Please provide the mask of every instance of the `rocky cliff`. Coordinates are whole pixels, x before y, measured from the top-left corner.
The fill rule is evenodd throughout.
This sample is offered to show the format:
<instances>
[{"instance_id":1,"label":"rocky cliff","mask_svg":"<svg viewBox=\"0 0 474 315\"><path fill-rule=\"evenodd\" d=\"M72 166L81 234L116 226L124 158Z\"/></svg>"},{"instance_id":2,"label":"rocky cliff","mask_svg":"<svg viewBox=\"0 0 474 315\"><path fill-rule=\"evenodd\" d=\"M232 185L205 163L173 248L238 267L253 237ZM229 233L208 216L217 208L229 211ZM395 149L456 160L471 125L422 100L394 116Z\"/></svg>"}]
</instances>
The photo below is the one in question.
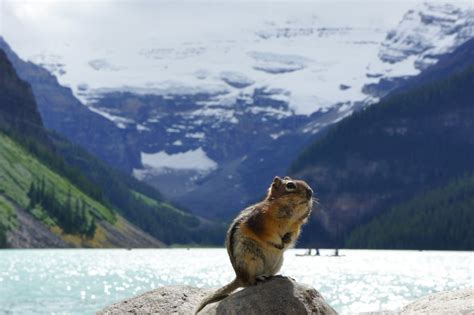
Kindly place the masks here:
<instances>
[{"instance_id":1,"label":"rocky cliff","mask_svg":"<svg viewBox=\"0 0 474 315\"><path fill-rule=\"evenodd\" d=\"M42 119L37 109L36 104L30 85L18 77L15 70L6 55L4 51L0 49L0 126L3 130L20 132L25 135L37 140L44 144L50 144L49 140L43 127Z\"/></svg>"}]
</instances>

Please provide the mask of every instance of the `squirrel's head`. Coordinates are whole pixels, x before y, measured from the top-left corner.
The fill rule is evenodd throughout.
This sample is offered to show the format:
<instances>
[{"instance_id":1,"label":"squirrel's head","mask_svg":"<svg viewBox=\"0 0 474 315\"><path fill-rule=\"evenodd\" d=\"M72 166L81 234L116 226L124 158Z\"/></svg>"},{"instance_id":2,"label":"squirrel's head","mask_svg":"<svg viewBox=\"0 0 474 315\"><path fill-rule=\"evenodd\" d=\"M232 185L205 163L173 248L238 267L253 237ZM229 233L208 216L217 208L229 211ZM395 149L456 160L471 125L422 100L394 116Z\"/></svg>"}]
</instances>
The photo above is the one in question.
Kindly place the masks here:
<instances>
[{"instance_id":1,"label":"squirrel's head","mask_svg":"<svg viewBox=\"0 0 474 315\"><path fill-rule=\"evenodd\" d=\"M313 191L309 185L305 181L293 179L287 176L282 179L280 177L276 176L273 181L268 191L268 199L275 199L279 198L283 196L297 196L304 199L312 199Z\"/></svg>"},{"instance_id":2,"label":"squirrel's head","mask_svg":"<svg viewBox=\"0 0 474 315\"><path fill-rule=\"evenodd\" d=\"M294 205L300 205L305 204L311 208L312 204L313 191L309 185L305 181L293 179L287 176L282 179L276 175L268 191L267 199L271 201L276 200L286 201Z\"/></svg>"}]
</instances>

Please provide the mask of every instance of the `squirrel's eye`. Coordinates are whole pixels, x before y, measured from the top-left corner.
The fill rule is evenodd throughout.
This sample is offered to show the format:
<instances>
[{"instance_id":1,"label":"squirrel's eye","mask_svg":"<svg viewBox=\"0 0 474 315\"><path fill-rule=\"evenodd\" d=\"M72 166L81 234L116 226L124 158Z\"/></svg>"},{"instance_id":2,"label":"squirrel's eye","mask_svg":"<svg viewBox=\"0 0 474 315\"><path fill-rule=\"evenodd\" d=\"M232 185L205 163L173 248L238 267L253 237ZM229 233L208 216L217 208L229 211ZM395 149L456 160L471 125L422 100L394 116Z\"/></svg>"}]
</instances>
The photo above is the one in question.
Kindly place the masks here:
<instances>
[{"instance_id":1,"label":"squirrel's eye","mask_svg":"<svg viewBox=\"0 0 474 315\"><path fill-rule=\"evenodd\" d=\"M294 191L296 188L296 184L293 182L288 182L286 185L286 190L289 191Z\"/></svg>"}]
</instances>

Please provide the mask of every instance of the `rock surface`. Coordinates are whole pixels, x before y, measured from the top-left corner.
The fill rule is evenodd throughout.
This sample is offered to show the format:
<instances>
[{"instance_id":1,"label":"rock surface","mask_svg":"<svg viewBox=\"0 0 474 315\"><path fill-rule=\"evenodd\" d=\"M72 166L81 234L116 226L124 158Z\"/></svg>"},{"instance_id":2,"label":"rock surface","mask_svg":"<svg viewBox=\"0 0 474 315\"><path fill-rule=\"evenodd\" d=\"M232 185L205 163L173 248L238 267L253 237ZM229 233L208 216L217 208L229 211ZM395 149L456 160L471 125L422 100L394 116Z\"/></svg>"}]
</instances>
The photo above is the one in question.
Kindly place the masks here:
<instances>
[{"instance_id":1,"label":"rock surface","mask_svg":"<svg viewBox=\"0 0 474 315\"><path fill-rule=\"evenodd\" d=\"M396 311L391 311L389 310L359 313L359 315L440 315L461 315L474 314L474 287L460 290L440 292L422 297Z\"/></svg>"},{"instance_id":2,"label":"rock surface","mask_svg":"<svg viewBox=\"0 0 474 315\"><path fill-rule=\"evenodd\" d=\"M64 248L71 247L57 235L50 231L50 229L43 223L34 218L30 213L19 207L16 207L16 212L18 223L18 227L7 232L7 243L10 248Z\"/></svg>"},{"instance_id":3,"label":"rock surface","mask_svg":"<svg viewBox=\"0 0 474 315\"><path fill-rule=\"evenodd\" d=\"M212 290L205 290L188 286L168 286L147 292L139 296L128 299L112 305L97 313L98 315L127 314L193 314L194 309L203 298L208 294L212 292Z\"/></svg>"},{"instance_id":4,"label":"rock surface","mask_svg":"<svg viewBox=\"0 0 474 315\"><path fill-rule=\"evenodd\" d=\"M319 314L338 314L335 310L327 304L321 294L309 285L301 284L289 278L276 276L261 284L237 291L218 303L209 304L199 314L205 315L218 314ZM101 315L122 314L192 314L196 307L204 297L214 291L210 289L203 289L187 286L170 286L160 288L120 302L106 308L97 314ZM474 314L474 287L462 290L441 292L423 297L411 303L397 311L380 311L359 313L365 315L409 315L413 314L434 315L457 314L461 315Z\"/></svg>"},{"instance_id":5,"label":"rock surface","mask_svg":"<svg viewBox=\"0 0 474 315\"><path fill-rule=\"evenodd\" d=\"M299 314L338 314L325 301L319 292L310 286L298 283L291 279L283 277L274 277L259 285L243 289L232 294L227 298L217 303L211 304L202 310L199 314ZM103 315L116 314L192 314L194 309L204 297L214 291L207 289L202 289L186 286L173 286L160 288L110 306L98 313Z\"/></svg>"},{"instance_id":6,"label":"rock surface","mask_svg":"<svg viewBox=\"0 0 474 315\"><path fill-rule=\"evenodd\" d=\"M298 283L291 279L283 277L273 277L264 283L239 291L218 303L211 304L202 310L201 314L253 314L257 315L272 314L337 314L335 310L327 304L321 294L312 287L308 285Z\"/></svg>"},{"instance_id":7,"label":"rock surface","mask_svg":"<svg viewBox=\"0 0 474 315\"><path fill-rule=\"evenodd\" d=\"M409 304L401 309L397 314L401 315L418 314L416 315L456 314L463 315L474 314L474 288L465 289L454 291L449 291L432 294L421 298Z\"/></svg>"}]
</instances>

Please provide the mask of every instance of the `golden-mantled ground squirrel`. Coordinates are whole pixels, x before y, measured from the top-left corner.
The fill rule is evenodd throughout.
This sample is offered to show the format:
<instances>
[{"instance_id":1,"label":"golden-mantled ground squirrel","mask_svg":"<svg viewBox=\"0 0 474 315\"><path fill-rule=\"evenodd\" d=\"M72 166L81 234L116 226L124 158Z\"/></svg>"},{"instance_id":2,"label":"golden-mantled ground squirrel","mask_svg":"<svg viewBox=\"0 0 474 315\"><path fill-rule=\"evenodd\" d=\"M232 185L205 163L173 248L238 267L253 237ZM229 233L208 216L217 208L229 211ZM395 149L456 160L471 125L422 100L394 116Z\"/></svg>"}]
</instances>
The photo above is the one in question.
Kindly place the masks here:
<instances>
[{"instance_id":1,"label":"golden-mantled ground squirrel","mask_svg":"<svg viewBox=\"0 0 474 315\"><path fill-rule=\"evenodd\" d=\"M229 257L237 277L229 284L221 288L203 300L196 310L196 314L208 304L221 300L240 287L247 287L276 274L282 266L284 250L293 247L300 233L302 225L306 222L311 212L313 202L312 198L313 192L306 182L285 177L286 178L275 177L264 200L243 210L231 224L227 233L226 244Z\"/></svg>"}]
</instances>

